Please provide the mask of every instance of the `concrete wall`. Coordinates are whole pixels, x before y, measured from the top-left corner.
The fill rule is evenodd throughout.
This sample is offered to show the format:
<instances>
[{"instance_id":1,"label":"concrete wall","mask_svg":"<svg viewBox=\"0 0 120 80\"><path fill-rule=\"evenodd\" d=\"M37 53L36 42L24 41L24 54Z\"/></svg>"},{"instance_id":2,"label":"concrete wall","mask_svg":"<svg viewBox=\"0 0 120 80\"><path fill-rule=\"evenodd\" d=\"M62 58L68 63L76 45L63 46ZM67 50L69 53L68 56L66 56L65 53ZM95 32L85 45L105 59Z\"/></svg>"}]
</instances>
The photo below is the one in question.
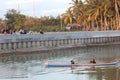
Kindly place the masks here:
<instances>
[{"instance_id":1,"label":"concrete wall","mask_svg":"<svg viewBox=\"0 0 120 80\"><path fill-rule=\"evenodd\" d=\"M36 47L56 47L70 45L78 45L91 44L104 43L108 42L106 43L113 42L119 42L120 40L120 31L83 31L79 32L46 32L43 34L35 33L37 34L11 34L13 35L7 34L0 34L0 50L13 50L25 48Z\"/></svg>"}]
</instances>

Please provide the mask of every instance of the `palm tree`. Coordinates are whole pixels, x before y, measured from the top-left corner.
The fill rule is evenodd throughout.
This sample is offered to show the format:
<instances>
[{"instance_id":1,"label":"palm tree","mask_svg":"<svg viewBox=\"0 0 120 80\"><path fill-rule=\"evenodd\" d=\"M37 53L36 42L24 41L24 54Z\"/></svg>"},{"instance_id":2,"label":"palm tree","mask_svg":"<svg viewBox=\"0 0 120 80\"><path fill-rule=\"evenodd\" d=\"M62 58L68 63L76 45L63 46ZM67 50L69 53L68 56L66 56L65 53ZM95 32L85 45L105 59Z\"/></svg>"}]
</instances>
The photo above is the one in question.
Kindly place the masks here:
<instances>
[{"instance_id":1,"label":"palm tree","mask_svg":"<svg viewBox=\"0 0 120 80\"><path fill-rule=\"evenodd\" d=\"M120 6L120 1L118 0L113 0L114 4L115 12L116 21L117 29L120 29L120 20L119 9L118 9Z\"/></svg>"},{"instance_id":2,"label":"palm tree","mask_svg":"<svg viewBox=\"0 0 120 80\"><path fill-rule=\"evenodd\" d=\"M80 23L84 24L84 28L87 30L94 30L96 29L95 24L96 22L97 26L97 30L99 28L101 30L107 30L109 29L116 30L120 29L120 14L119 16L120 10L120 0L84 0L84 2L81 1L83 0L72 0L72 7L70 7L71 14L72 16L76 21L76 22L80 24Z\"/></svg>"},{"instance_id":3,"label":"palm tree","mask_svg":"<svg viewBox=\"0 0 120 80\"><path fill-rule=\"evenodd\" d=\"M120 5L120 1L112 0L105 0L104 3L104 7L105 5L104 10L104 14L105 20L104 18L104 23L107 23L105 22L112 24L115 26L111 27L116 30L120 29L120 21L119 12L119 8L118 8ZM114 4L113 5L113 3L114 3ZM110 22L111 22L112 23L110 23Z\"/></svg>"},{"instance_id":4,"label":"palm tree","mask_svg":"<svg viewBox=\"0 0 120 80\"><path fill-rule=\"evenodd\" d=\"M84 5L82 1L83 0L71 0L74 2L70 3L73 5L71 8L74 18L75 16L75 20L79 25L79 20L82 15L83 15L84 9Z\"/></svg>"},{"instance_id":5,"label":"palm tree","mask_svg":"<svg viewBox=\"0 0 120 80\"><path fill-rule=\"evenodd\" d=\"M64 15L63 14L64 20L64 24L72 24L73 22L73 16L69 7L68 9Z\"/></svg>"}]
</instances>

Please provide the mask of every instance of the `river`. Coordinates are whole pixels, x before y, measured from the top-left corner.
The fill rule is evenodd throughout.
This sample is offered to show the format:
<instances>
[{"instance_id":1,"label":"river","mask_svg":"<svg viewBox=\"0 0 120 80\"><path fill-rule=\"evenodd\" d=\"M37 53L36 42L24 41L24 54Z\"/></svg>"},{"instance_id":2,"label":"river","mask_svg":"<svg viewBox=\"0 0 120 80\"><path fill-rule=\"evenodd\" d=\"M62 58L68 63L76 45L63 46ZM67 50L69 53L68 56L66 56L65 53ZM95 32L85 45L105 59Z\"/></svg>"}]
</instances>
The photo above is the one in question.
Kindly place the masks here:
<instances>
[{"instance_id":1,"label":"river","mask_svg":"<svg viewBox=\"0 0 120 80\"><path fill-rule=\"evenodd\" d=\"M74 60L78 63L88 63L88 62L91 58L95 58L97 62L108 62L113 61L116 59L120 59L120 45L112 45L110 46L98 46L94 47L78 48L64 49L60 50L56 50L52 49L51 51L47 52L42 52L44 53L37 52L25 54L16 54L18 53L0 55L0 80L120 80L120 62L119 64L115 66L111 66L100 68L98 68L94 70L88 71L89 70L84 70L84 67L82 67L77 71L73 73L72 72L70 68L50 68L46 67L44 63L49 62L47 61L51 62L70 63L70 60Z\"/></svg>"}]
</instances>

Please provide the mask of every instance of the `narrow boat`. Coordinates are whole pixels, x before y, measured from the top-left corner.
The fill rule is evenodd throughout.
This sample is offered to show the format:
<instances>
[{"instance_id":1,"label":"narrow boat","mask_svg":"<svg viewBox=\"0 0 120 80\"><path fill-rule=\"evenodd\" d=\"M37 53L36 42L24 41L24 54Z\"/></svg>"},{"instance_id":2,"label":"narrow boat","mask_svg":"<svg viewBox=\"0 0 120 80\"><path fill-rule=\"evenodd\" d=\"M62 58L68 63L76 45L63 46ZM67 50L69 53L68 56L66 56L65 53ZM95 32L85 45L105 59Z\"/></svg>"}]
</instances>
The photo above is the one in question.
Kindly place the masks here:
<instances>
[{"instance_id":1,"label":"narrow boat","mask_svg":"<svg viewBox=\"0 0 120 80\"><path fill-rule=\"evenodd\" d=\"M84 64L68 64L56 63L45 63L46 67L68 67L75 66L73 67L86 66L108 66L117 65L119 62L119 60L117 61L106 63L102 63L90 64L92 63Z\"/></svg>"}]
</instances>

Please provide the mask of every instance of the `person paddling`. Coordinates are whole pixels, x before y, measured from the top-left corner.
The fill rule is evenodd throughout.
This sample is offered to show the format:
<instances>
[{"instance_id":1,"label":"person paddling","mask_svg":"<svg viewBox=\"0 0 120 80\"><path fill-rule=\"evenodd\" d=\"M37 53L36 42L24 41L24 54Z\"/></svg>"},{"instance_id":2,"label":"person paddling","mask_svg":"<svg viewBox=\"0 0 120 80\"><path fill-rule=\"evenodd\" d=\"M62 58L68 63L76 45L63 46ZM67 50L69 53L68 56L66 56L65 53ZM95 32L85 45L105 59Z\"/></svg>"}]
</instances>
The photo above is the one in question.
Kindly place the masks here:
<instances>
[{"instance_id":1,"label":"person paddling","mask_svg":"<svg viewBox=\"0 0 120 80\"><path fill-rule=\"evenodd\" d=\"M75 64L76 63L72 60L71 59L71 64Z\"/></svg>"},{"instance_id":2,"label":"person paddling","mask_svg":"<svg viewBox=\"0 0 120 80\"><path fill-rule=\"evenodd\" d=\"M96 64L96 63L95 59L93 59L88 63L91 63Z\"/></svg>"},{"instance_id":3,"label":"person paddling","mask_svg":"<svg viewBox=\"0 0 120 80\"><path fill-rule=\"evenodd\" d=\"M88 63L92 64L96 64L96 60L94 58ZM90 68L91 70L95 70L95 66L91 66Z\"/></svg>"},{"instance_id":4,"label":"person paddling","mask_svg":"<svg viewBox=\"0 0 120 80\"><path fill-rule=\"evenodd\" d=\"M72 59L70 62L71 62L71 69L73 73L73 71L74 67L73 67L75 63Z\"/></svg>"}]
</instances>

